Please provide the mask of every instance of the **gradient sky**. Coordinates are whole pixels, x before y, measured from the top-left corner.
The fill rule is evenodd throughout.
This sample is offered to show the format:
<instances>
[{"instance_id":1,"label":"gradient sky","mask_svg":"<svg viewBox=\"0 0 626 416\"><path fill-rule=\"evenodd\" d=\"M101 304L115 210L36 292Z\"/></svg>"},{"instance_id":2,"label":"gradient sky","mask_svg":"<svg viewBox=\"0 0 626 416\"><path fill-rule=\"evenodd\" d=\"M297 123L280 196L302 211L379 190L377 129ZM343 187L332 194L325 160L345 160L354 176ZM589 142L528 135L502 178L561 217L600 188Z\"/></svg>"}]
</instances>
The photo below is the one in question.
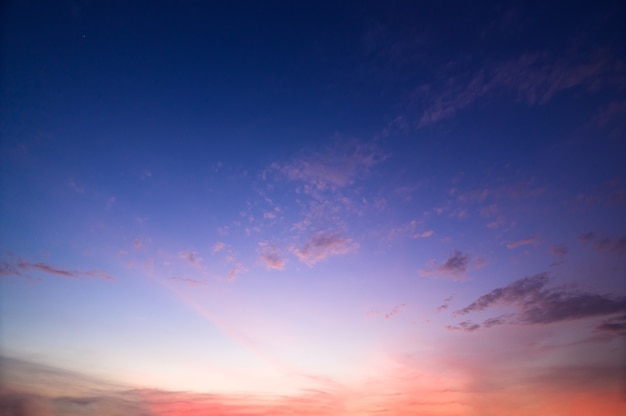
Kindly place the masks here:
<instances>
[{"instance_id":1,"label":"gradient sky","mask_svg":"<svg viewBox=\"0 0 626 416\"><path fill-rule=\"evenodd\" d=\"M623 1L460 2L94 1L47 1L6 1L2 16L0 224L0 413L13 416L370 415L617 415L626 412L626 10Z\"/></svg>"}]
</instances>

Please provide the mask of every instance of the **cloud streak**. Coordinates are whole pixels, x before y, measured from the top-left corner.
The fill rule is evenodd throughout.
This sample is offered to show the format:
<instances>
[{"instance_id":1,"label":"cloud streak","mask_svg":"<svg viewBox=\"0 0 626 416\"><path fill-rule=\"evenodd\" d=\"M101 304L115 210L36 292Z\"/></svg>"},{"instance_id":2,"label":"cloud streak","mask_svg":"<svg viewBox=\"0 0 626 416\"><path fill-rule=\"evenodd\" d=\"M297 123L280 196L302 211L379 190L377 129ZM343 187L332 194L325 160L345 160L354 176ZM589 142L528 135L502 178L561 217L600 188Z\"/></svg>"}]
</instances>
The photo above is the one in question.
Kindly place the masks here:
<instances>
[{"instance_id":1,"label":"cloud streak","mask_svg":"<svg viewBox=\"0 0 626 416\"><path fill-rule=\"evenodd\" d=\"M534 245L538 244L539 240L535 237L528 237L528 238L507 243L506 246L509 249L513 249L527 245Z\"/></svg>"},{"instance_id":2,"label":"cloud streak","mask_svg":"<svg viewBox=\"0 0 626 416\"><path fill-rule=\"evenodd\" d=\"M94 278L99 278L112 281L116 279L106 272L97 269L87 270L77 270L67 269L51 265L47 263L40 262L34 263L25 261L20 258L16 260L12 257L0 263L0 276L8 276L30 278L30 272L35 273L39 273L71 279Z\"/></svg>"},{"instance_id":3,"label":"cloud streak","mask_svg":"<svg viewBox=\"0 0 626 416\"><path fill-rule=\"evenodd\" d=\"M547 287L549 280L547 274L543 273L520 279L504 287L496 289L480 297L469 305L455 312L453 316L457 317L483 311L498 306L505 306L517 308L517 313L488 319L482 323L483 327L505 324L522 324L526 325L545 324L626 313L626 297L589 293L566 287ZM481 325L468 321L460 322L459 327L450 327L450 329L477 330Z\"/></svg>"}]
</instances>

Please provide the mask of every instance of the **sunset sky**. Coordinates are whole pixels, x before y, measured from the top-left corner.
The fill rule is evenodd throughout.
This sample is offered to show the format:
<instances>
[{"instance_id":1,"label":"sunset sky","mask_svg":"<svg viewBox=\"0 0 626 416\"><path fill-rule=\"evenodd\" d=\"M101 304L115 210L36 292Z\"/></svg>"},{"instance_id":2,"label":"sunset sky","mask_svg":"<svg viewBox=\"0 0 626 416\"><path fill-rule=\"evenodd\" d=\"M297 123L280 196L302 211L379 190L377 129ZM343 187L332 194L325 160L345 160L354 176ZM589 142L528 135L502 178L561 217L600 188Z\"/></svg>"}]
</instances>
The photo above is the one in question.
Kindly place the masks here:
<instances>
[{"instance_id":1,"label":"sunset sky","mask_svg":"<svg viewBox=\"0 0 626 416\"><path fill-rule=\"evenodd\" d=\"M104 1L70 0L50 2L23 0L5 2L2 12L0 106L0 413L7 416L392 415L626 415L626 7L623 1L482 1Z\"/></svg>"}]
</instances>

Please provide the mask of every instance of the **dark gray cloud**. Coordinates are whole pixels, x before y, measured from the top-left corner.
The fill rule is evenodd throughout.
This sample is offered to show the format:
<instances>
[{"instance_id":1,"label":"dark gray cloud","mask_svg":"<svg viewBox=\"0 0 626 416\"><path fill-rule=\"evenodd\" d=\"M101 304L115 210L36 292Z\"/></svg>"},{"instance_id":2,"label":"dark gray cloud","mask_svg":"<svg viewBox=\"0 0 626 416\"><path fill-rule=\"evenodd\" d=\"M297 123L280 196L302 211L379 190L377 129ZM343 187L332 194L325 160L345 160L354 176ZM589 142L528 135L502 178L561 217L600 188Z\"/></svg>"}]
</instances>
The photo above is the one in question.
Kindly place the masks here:
<instances>
[{"instance_id":1,"label":"dark gray cloud","mask_svg":"<svg viewBox=\"0 0 626 416\"><path fill-rule=\"evenodd\" d=\"M16 259L10 254L7 259L0 262L0 276L11 276L31 279L29 272L42 273L50 275L73 279L90 278L100 278L108 280L116 280L113 276L103 271L95 269L89 270L72 270L58 267L42 262L34 263L22 260L21 258Z\"/></svg>"},{"instance_id":2,"label":"dark gray cloud","mask_svg":"<svg viewBox=\"0 0 626 416\"><path fill-rule=\"evenodd\" d=\"M488 327L507 323L522 324L544 324L595 317L607 316L626 312L626 297L583 292L570 287L547 287L549 280L547 274L543 273L518 280L504 287L496 289L482 296L466 307L456 311L452 316L463 316L468 314L485 310L494 306L512 306L518 309L517 313L511 315L488 319L481 326ZM465 321L452 329L475 330L474 324Z\"/></svg>"}]
</instances>

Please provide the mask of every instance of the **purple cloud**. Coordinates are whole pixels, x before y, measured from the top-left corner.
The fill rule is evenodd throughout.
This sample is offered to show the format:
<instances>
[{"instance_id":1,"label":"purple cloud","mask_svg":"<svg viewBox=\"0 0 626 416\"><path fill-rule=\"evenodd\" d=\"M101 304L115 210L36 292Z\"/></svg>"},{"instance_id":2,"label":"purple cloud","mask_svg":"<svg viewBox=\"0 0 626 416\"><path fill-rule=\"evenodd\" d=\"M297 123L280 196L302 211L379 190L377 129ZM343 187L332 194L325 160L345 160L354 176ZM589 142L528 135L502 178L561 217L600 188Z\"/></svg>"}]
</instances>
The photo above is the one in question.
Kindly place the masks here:
<instances>
[{"instance_id":1,"label":"purple cloud","mask_svg":"<svg viewBox=\"0 0 626 416\"><path fill-rule=\"evenodd\" d=\"M293 251L300 260L310 266L312 266L328 257L344 254L357 250L359 245L351 239L340 235L339 233L332 233L321 231L317 231L302 247Z\"/></svg>"},{"instance_id":2,"label":"purple cloud","mask_svg":"<svg viewBox=\"0 0 626 416\"><path fill-rule=\"evenodd\" d=\"M471 262L471 257L468 253L464 253L459 250L455 250L442 265L435 260L430 260L427 264L428 268L419 270L419 274L422 276L450 276L455 280L460 280L464 278Z\"/></svg>"},{"instance_id":3,"label":"purple cloud","mask_svg":"<svg viewBox=\"0 0 626 416\"><path fill-rule=\"evenodd\" d=\"M626 313L626 297L588 293L565 287L545 287L549 282L548 276L543 273L518 280L502 288L498 288L482 296L466 307L456 311L452 316L462 316L472 313L482 311L495 306L512 306L518 309L518 312L507 317L492 318L482 324L486 327L507 323L520 324L544 324L603 316L607 316L618 313Z\"/></svg>"},{"instance_id":4,"label":"purple cloud","mask_svg":"<svg viewBox=\"0 0 626 416\"><path fill-rule=\"evenodd\" d=\"M452 295L443 300L443 304L438 307L437 306L436 313L437 313L441 312L447 309L448 309L450 303L454 297L454 295Z\"/></svg>"},{"instance_id":5,"label":"purple cloud","mask_svg":"<svg viewBox=\"0 0 626 416\"><path fill-rule=\"evenodd\" d=\"M15 260L11 255L8 260L0 262L0 276L10 276L28 278L30 277L28 272L42 273L72 279L79 279L87 277L92 278L100 278L113 281L115 278L109 274L103 271L95 269L86 271L65 269L41 262L35 263L28 262L21 259Z\"/></svg>"}]
</instances>

